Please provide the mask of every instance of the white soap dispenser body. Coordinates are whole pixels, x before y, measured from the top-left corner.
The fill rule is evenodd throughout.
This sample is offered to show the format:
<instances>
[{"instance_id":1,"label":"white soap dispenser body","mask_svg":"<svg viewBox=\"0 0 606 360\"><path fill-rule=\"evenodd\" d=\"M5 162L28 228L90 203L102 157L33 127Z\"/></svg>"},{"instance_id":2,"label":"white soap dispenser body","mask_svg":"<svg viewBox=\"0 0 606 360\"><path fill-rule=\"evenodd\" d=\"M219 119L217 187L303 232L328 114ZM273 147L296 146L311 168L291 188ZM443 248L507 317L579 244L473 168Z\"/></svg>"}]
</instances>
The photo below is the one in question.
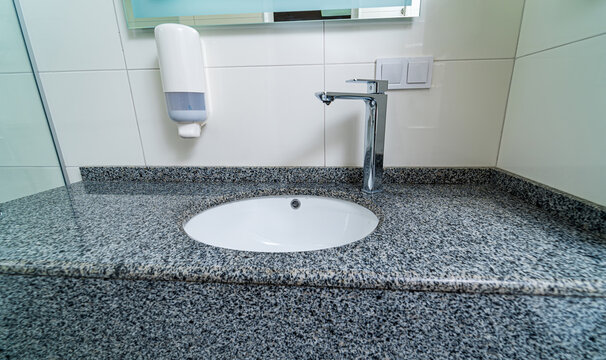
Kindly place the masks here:
<instances>
[{"instance_id":1,"label":"white soap dispenser body","mask_svg":"<svg viewBox=\"0 0 606 360\"><path fill-rule=\"evenodd\" d=\"M201 136L201 128L205 123L208 117L208 97L204 64L204 58L199 33L193 28L178 24L162 24L155 27L155 36L158 53L158 58L165 97L169 117L177 123L179 135L184 138L195 138Z\"/></svg>"}]
</instances>

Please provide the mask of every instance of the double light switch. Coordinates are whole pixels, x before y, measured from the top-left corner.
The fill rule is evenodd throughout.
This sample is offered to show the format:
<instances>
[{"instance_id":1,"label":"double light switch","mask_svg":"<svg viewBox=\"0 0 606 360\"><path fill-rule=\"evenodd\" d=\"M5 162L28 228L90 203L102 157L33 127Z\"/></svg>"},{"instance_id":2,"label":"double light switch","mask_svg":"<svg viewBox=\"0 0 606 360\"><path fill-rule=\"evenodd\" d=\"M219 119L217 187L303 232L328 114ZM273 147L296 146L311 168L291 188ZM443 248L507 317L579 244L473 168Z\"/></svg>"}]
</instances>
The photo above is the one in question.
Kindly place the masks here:
<instances>
[{"instance_id":1,"label":"double light switch","mask_svg":"<svg viewBox=\"0 0 606 360\"><path fill-rule=\"evenodd\" d=\"M412 58L402 58L378 59L376 66L376 79L381 80L388 80L388 90L403 89L416 89L431 88L431 82L433 62L433 57L414 57Z\"/></svg>"}]
</instances>

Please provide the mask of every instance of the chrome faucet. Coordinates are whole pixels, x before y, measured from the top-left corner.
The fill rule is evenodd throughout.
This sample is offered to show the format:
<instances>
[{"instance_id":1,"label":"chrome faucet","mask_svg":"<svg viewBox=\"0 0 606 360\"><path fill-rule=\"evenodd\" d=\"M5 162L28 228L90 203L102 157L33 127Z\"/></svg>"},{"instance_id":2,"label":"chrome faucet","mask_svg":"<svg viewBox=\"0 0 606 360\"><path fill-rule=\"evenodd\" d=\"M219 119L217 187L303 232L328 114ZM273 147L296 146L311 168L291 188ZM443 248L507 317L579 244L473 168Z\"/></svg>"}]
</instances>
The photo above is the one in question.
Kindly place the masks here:
<instances>
[{"instance_id":1,"label":"chrome faucet","mask_svg":"<svg viewBox=\"0 0 606 360\"><path fill-rule=\"evenodd\" d=\"M364 149L363 182L362 191L370 194L382 191L383 163L385 131L387 100L387 96L385 92L388 88L388 82L385 80L375 80L353 79L346 82L351 83L367 83L367 93L318 92L314 95L327 105L330 105L335 99L344 99L361 100L365 102L366 106L365 142Z\"/></svg>"}]
</instances>

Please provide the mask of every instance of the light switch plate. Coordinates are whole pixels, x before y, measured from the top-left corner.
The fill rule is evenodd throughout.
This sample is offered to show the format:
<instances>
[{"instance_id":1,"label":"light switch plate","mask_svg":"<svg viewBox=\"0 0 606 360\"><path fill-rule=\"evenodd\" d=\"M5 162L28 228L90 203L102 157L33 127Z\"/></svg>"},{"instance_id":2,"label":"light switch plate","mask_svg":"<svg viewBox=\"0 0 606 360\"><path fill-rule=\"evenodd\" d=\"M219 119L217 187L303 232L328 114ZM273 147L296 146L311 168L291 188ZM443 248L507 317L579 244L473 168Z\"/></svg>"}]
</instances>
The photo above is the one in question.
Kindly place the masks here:
<instances>
[{"instance_id":1,"label":"light switch plate","mask_svg":"<svg viewBox=\"0 0 606 360\"><path fill-rule=\"evenodd\" d=\"M376 65L376 79L381 80L388 80L388 90L407 89L421 89L430 88L431 84L433 63L433 57L413 57L409 58L400 58L378 59Z\"/></svg>"}]
</instances>

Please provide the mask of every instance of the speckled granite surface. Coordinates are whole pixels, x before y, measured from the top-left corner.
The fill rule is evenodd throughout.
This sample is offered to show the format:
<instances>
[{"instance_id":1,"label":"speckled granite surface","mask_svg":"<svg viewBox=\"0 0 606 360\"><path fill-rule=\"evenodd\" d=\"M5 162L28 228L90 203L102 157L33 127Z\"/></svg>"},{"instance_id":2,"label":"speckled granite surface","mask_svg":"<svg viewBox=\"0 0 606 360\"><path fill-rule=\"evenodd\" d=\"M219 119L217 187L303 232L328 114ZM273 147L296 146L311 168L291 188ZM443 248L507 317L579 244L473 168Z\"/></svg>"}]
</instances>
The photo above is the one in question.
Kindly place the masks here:
<instances>
[{"instance_id":1,"label":"speckled granite surface","mask_svg":"<svg viewBox=\"0 0 606 360\"><path fill-rule=\"evenodd\" d=\"M247 182L270 183L361 183L363 174L362 168L327 167L82 167L80 169L83 180L88 181L125 181L148 182L189 182L222 183ZM490 182L493 170L488 168L385 168L383 181L386 183L427 184L477 184Z\"/></svg>"},{"instance_id":2,"label":"speckled granite surface","mask_svg":"<svg viewBox=\"0 0 606 360\"><path fill-rule=\"evenodd\" d=\"M415 292L211 284L171 282L0 276L0 358L11 359L415 359L575 359L603 359L606 352L606 299L575 297L548 297Z\"/></svg>"},{"instance_id":3,"label":"speckled granite surface","mask_svg":"<svg viewBox=\"0 0 606 360\"><path fill-rule=\"evenodd\" d=\"M101 181L74 184L69 192L59 189L3 204L4 215L0 220L0 273L131 279L183 280L191 282L218 282L223 283L410 290L475 293L606 296L606 243L603 237L573 227L545 212L487 184L443 185L386 184L384 193L364 198L356 184L313 184L278 182L262 183L150 183ZM276 254L252 253L215 248L191 240L181 229L182 222L190 215L209 206L233 199L271 194L303 194L332 196L362 202L378 212L383 221L375 232L361 241L340 248L304 253Z\"/></svg>"},{"instance_id":4,"label":"speckled granite surface","mask_svg":"<svg viewBox=\"0 0 606 360\"><path fill-rule=\"evenodd\" d=\"M524 201L547 211L572 225L606 236L606 208L569 195L500 169L490 168L385 168L383 183L402 184L490 184L499 189L518 197ZM81 171L83 179L87 181L183 182L226 183L258 182L256 183L342 183L359 184L362 180L362 168L278 167L82 167Z\"/></svg>"}]
</instances>

